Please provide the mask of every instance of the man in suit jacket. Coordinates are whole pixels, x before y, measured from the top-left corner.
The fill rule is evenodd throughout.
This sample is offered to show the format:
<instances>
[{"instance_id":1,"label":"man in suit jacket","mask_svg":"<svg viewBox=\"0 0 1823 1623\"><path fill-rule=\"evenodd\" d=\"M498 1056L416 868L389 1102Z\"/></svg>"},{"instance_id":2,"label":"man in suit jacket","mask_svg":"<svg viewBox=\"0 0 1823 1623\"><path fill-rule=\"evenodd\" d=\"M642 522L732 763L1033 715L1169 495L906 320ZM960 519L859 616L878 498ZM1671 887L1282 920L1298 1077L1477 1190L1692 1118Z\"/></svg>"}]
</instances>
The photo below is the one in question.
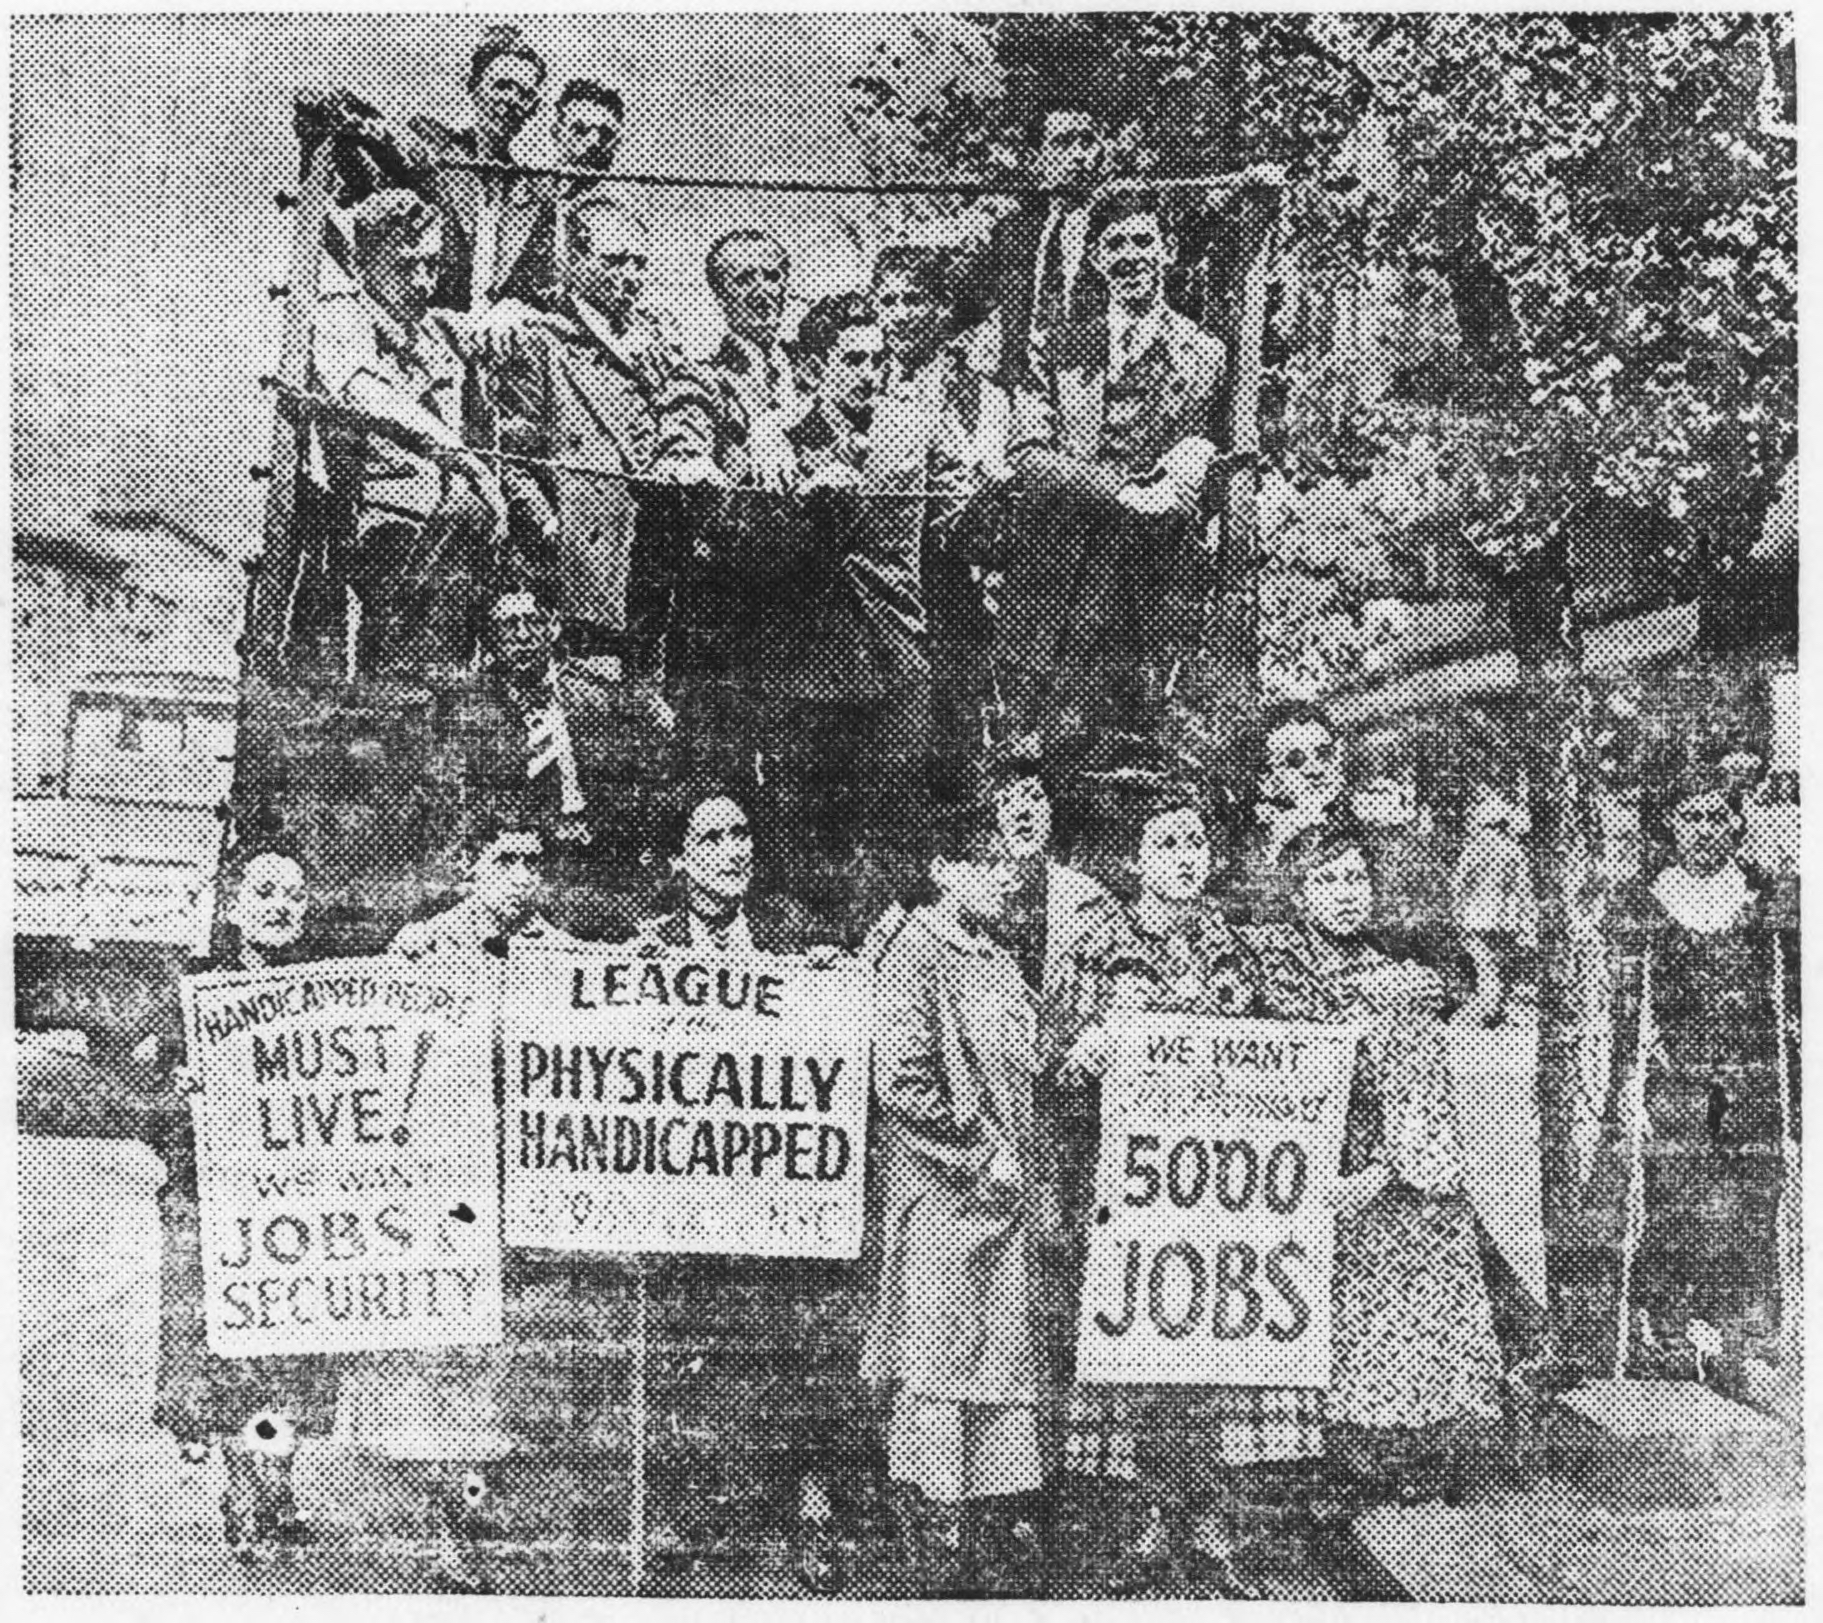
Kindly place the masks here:
<instances>
[{"instance_id":1,"label":"man in suit jacket","mask_svg":"<svg viewBox=\"0 0 1823 1623\"><path fill-rule=\"evenodd\" d=\"M764 231L740 228L721 237L709 248L704 265L709 288L724 312L725 334L705 363L719 388L717 457L736 484L776 492L796 483L796 458L784 434L803 417L810 401L799 391L794 365L780 338L792 270L789 255L780 241Z\"/></svg>"},{"instance_id":2,"label":"man in suit jacket","mask_svg":"<svg viewBox=\"0 0 1823 1623\"><path fill-rule=\"evenodd\" d=\"M1101 116L1078 100L1056 99L1041 106L1030 123L1032 180L1043 195L1023 200L993 227L976 279L981 298L997 312L998 354L992 373L1009 392L1019 384L1056 326L1093 320L1106 305L1106 287L1088 251L1088 219L1096 188L1107 167L1107 127Z\"/></svg>"},{"instance_id":3,"label":"man in suit jacket","mask_svg":"<svg viewBox=\"0 0 1823 1623\"><path fill-rule=\"evenodd\" d=\"M785 494L797 484L797 455L786 433L808 406L798 392L793 363L779 339L792 267L784 245L764 231L741 228L716 239L705 256L706 279L725 317L724 335L698 368L710 386L714 432L713 457L730 490L717 496L702 489L675 502L674 527L688 540L678 548L680 572L667 654L668 696L678 711L679 768L690 777L750 776L762 740L764 623L755 603L778 585L776 555L791 506Z\"/></svg>"},{"instance_id":4,"label":"man in suit jacket","mask_svg":"<svg viewBox=\"0 0 1823 1623\"><path fill-rule=\"evenodd\" d=\"M1008 453L1026 502L1004 560L1001 630L1002 676L1018 693L1024 725L1052 733L1105 723L1147 732L1197 642L1209 569L1205 491L1214 465L1227 360L1222 342L1165 305L1162 286L1174 247L1159 200L1151 193L1128 189L1100 199L1090 220L1091 258L1109 288L1109 308L1098 320L1054 332L1043 365L1015 395Z\"/></svg>"},{"instance_id":5,"label":"man in suit jacket","mask_svg":"<svg viewBox=\"0 0 1823 1623\"><path fill-rule=\"evenodd\" d=\"M789 789L802 804L805 823L834 850L915 831L923 818L930 730L931 678L922 573L925 525L952 522L968 493L970 474L963 436L947 413L924 410L916 399L882 395L886 341L870 301L858 292L818 301L800 327L799 364L815 390L812 408L789 433L799 462L801 507L788 543L777 554L763 677L775 709L774 740Z\"/></svg>"},{"instance_id":6,"label":"man in suit jacket","mask_svg":"<svg viewBox=\"0 0 1823 1623\"><path fill-rule=\"evenodd\" d=\"M648 234L643 221L614 199L592 193L570 207L566 292L557 310L526 313L497 375L502 441L508 453L557 462L549 477L557 515L555 561L560 603L573 648L582 653L618 655L625 675L641 683L655 715L661 711L662 656L676 570L663 534L640 522L639 480L725 483L712 461L711 402L705 384L688 368L670 327L640 304L648 258Z\"/></svg>"},{"instance_id":7,"label":"man in suit jacket","mask_svg":"<svg viewBox=\"0 0 1823 1623\"><path fill-rule=\"evenodd\" d=\"M876 413L907 413L940 428L964 455L972 486L985 487L984 465L1003 459L1004 445L985 445L983 432L991 429L982 407L992 388L968 362L966 340L952 336L954 300L937 251L897 244L881 251L874 267L873 297L887 345L887 368ZM972 793L986 715L994 703L991 663L993 622L987 609L975 531L997 511L986 501L925 527L921 569L932 672L933 790L951 799Z\"/></svg>"},{"instance_id":8,"label":"man in suit jacket","mask_svg":"<svg viewBox=\"0 0 1823 1623\"><path fill-rule=\"evenodd\" d=\"M533 233L551 188L532 177L443 168L437 171L435 199L452 224L437 299L447 307L482 312L503 294ZM487 29L473 53L467 87L473 114L472 126L464 129L424 115L406 121L407 134L427 150L432 160L465 160L510 165L512 144L536 110L547 73L546 63L515 28L503 27Z\"/></svg>"},{"instance_id":9,"label":"man in suit jacket","mask_svg":"<svg viewBox=\"0 0 1823 1623\"><path fill-rule=\"evenodd\" d=\"M464 316L431 306L445 237L440 211L413 192L391 188L371 195L354 211L352 252L358 283L316 301L311 358L313 383L346 414L324 427L325 470L331 489L354 510L353 537L329 550L331 573L355 591L363 610L360 654L363 668L416 681L460 667L471 654L476 590L493 570L496 536L514 511L521 528L538 526L541 507L532 487L513 480L513 496L464 442L461 400L474 343Z\"/></svg>"},{"instance_id":10,"label":"man in suit jacket","mask_svg":"<svg viewBox=\"0 0 1823 1623\"><path fill-rule=\"evenodd\" d=\"M503 237L491 291L496 300L514 300L543 309L555 308L562 300L565 281L564 267L570 209L580 198L604 194L604 183L617 160L625 118L625 101L618 89L591 80L572 79L563 86L555 105L552 132L557 167L599 175L602 179L548 177L531 182L537 201L523 238L521 216L515 211L509 232Z\"/></svg>"},{"instance_id":11,"label":"man in suit jacket","mask_svg":"<svg viewBox=\"0 0 1823 1623\"><path fill-rule=\"evenodd\" d=\"M637 738L643 720L625 685L606 677L596 662L563 657L561 620L537 588L510 585L491 598L484 633L485 664L468 691L455 723L466 751L466 783L471 794L509 806L544 833L552 853L603 854L619 836L625 796L639 769Z\"/></svg>"}]
</instances>

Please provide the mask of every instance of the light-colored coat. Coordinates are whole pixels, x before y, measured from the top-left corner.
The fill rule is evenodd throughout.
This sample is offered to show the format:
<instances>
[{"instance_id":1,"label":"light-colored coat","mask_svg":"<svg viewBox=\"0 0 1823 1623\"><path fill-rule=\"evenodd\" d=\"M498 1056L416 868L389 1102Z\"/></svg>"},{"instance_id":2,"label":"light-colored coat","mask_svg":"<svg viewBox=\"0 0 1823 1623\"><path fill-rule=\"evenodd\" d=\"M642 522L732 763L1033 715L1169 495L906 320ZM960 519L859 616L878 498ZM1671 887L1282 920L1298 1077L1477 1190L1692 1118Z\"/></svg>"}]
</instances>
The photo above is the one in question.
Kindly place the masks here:
<instances>
[{"instance_id":1,"label":"light-colored coat","mask_svg":"<svg viewBox=\"0 0 1823 1623\"><path fill-rule=\"evenodd\" d=\"M1042 1151L1033 1131L1034 1003L1011 955L987 940L970 937L932 910L911 914L878 964L875 1010L875 1093L879 1111L882 1248L879 1291L862 1358L862 1376L938 1401L983 1404L1035 1404L1041 1391L1031 1263L1032 1191L1040 1178ZM1001 1146L1010 1146L1019 1163L1024 1187L1012 1198L996 1201L986 1189L986 1169Z\"/></svg>"},{"instance_id":2,"label":"light-colored coat","mask_svg":"<svg viewBox=\"0 0 1823 1623\"><path fill-rule=\"evenodd\" d=\"M558 568L565 614L618 632L627 624L627 598L639 504L634 489L622 480L578 469L602 469L635 477L660 476L669 463L707 455L712 441L707 394L660 317L637 310L625 335L610 345L570 306L541 316L527 327L517 356L501 369L499 385L502 445L514 454L569 464L553 474L559 529Z\"/></svg>"}]
</instances>

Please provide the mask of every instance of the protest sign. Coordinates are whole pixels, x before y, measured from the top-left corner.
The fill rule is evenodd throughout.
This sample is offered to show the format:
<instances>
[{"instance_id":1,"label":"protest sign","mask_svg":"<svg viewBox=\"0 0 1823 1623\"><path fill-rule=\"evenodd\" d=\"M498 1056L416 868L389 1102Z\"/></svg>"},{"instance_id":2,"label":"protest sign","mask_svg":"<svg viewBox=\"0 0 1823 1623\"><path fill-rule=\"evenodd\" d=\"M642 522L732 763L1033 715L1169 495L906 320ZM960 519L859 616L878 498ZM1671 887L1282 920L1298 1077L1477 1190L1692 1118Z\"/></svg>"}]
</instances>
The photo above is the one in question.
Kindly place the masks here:
<instances>
[{"instance_id":1,"label":"protest sign","mask_svg":"<svg viewBox=\"0 0 1823 1623\"><path fill-rule=\"evenodd\" d=\"M1347 1026L1131 1013L1110 1020L1114 1059L1103 1082L1101 1146L1079 1328L1078 1375L1087 1382L1325 1387L1330 1363L1333 1214L1329 1201L1337 1173L1358 1034Z\"/></svg>"},{"instance_id":2,"label":"protest sign","mask_svg":"<svg viewBox=\"0 0 1823 1623\"><path fill-rule=\"evenodd\" d=\"M497 1343L501 1338L497 1123L491 1046L498 973L466 964L456 973L384 959L346 959L255 973L221 973L186 978L182 987L190 1065L203 1086L195 1108L208 1343L225 1357Z\"/></svg>"},{"instance_id":3,"label":"protest sign","mask_svg":"<svg viewBox=\"0 0 1823 1623\"><path fill-rule=\"evenodd\" d=\"M502 1010L505 1068L505 1231L508 1244L618 1253L677 1252L848 1258L859 1255L869 1072L869 999L866 979L854 964L815 969L802 960L757 953L735 961L621 952L514 950Z\"/></svg>"}]
</instances>

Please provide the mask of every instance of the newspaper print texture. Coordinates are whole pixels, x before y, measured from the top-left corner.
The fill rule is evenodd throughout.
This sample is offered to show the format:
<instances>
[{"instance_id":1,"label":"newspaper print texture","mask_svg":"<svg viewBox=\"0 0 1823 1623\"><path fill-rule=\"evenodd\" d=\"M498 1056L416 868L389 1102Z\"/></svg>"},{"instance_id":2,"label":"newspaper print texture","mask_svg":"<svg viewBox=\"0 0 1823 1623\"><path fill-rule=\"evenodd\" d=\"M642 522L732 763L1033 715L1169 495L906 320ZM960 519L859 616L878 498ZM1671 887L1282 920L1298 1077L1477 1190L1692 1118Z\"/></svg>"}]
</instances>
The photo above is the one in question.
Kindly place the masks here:
<instances>
[{"instance_id":1,"label":"newspaper print texture","mask_svg":"<svg viewBox=\"0 0 1823 1623\"><path fill-rule=\"evenodd\" d=\"M13 26L15 920L23 1258L24 1585L40 1594L505 1591L536 1595L1165 1597L1713 1603L1799 1597L1801 1355L1794 18L1777 14L1161 14L576 18L36 17ZM664 1014L603 1050L557 1010L517 1011L496 1061L502 1150L566 1240L504 1248L498 1344L401 1347L399 1333L247 1359L211 1347L196 1122L179 978L224 969L299 989L317 960L373 962L349 1015L271 1002L243 1120L251 1165L358 1135L361 1187L262 1185L237 1325L438 1311L380 1187L431 1165L384 1149L385 998L416 975L489 988L525 953L566 955L578 1009L645 999ZM1315 1167L1180 1104L1177 1131L1102 1141L1132 1071L1110 1033L1165 1015L1237 1064L1238 1021L1350 1023L1362 1032L1339 1165ZM722 1181L713 1245L617 1252L576 1173ZM1159 1243L1171 1213L1307 1194L1336 1207L1333 1267L1236 1241ZM1327 1389L1199 1382L1198 1341L1295 1334L1312 1288L1334 1320ZM758 1046L725 1035L826 966L871 986L872 1128L857 1131L854 1017L819 1030L812 993ZM749 1256L725 1236L790 1221L766 1190L822 1178L862 1240ZM1181 1364L1158 1386L1080 1380L1079 1336L1148 1316ZM1094 1232L1152 1201L1130 1259L1082 1288Z\"/></svg>"}]
</instances>

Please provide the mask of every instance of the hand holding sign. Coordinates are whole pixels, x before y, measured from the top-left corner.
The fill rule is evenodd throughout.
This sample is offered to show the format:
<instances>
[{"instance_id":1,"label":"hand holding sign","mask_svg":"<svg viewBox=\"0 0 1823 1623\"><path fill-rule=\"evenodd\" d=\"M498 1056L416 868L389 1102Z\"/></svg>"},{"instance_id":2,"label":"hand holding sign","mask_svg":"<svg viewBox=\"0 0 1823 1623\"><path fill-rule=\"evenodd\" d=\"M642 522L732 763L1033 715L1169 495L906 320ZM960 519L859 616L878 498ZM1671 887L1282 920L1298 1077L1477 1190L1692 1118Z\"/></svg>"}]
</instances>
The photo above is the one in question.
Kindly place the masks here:
<instances>
[{"instance_id":1,"label":"hand holding sign","mask_svg":"<svg viewBox=\"0 0 1823 1623\"><path fill-rule=\"evenodd\" d=\"M258 973L202 975L183 982L190 1062L202 1090L195 1102L208 1342L222 1356L365 1350L495 1342L500 1338L500 1285L496 1193L497 1129L491 1083L492 987L477 984L474 969L446 977L394 962L353 959ZM415 1136L413 1122L434 1120L437 1132Z\"/></svg>"},{"instance_id":2,"label":"hand holding sign","mask_svg":"<svg viewBox=\"0 0 1823 1623\"><path fill-rule=\"evenodd\" d=\"M1095 1223L1090 1230L1078 1349L1078 1374L1089 1382L1322 1387L1329 1377L1332 1201L1357 1037L1349 1027L1152 1014L1117 1016L1108 1023L1110 1062L1103 1076L1101 1150Z\"/></svg>"}]
</instances>

